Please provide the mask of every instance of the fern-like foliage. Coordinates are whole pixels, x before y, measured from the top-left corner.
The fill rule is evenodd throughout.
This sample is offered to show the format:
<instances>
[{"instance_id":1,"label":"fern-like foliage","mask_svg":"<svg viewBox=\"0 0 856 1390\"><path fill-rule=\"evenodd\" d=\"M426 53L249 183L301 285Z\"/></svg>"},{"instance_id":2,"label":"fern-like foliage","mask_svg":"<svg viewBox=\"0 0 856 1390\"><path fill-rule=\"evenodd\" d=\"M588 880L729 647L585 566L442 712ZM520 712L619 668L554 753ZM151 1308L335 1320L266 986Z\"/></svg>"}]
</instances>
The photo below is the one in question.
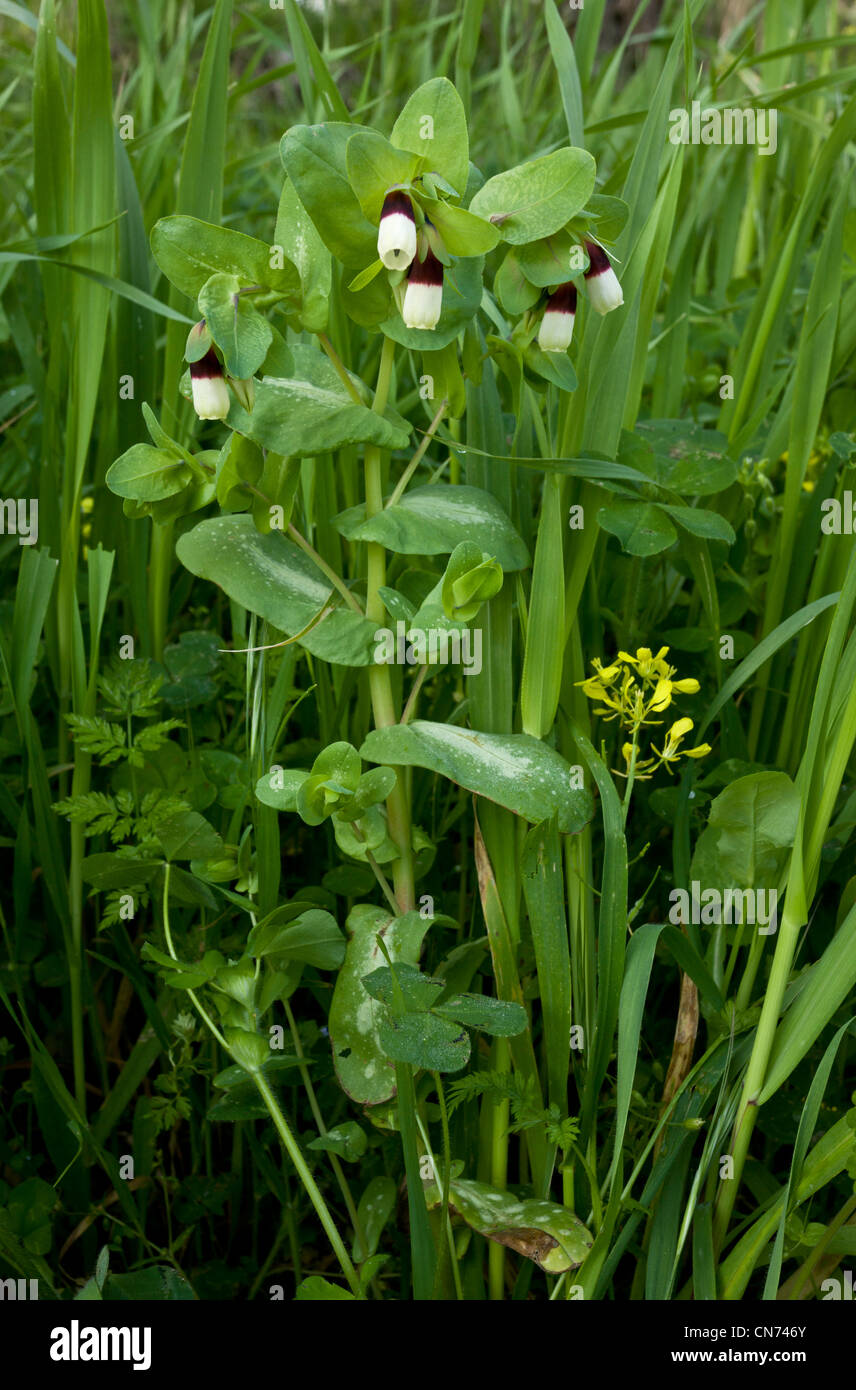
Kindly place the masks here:
<instances>
[{"instance_id":1,"label":"fern-like foliage","mask_svg":"<svg viewBox=\"0 0 856 1390\"><path fill-rule=\"evenodd\" d=\"M108 764L116 762L127 755L127 739L124 727L94 716L81 716L69 714L66 719L76 743L83 751L98 759L101 764Z\"/></svg>"},{"instance_id":2,"label":"fern-like foliage","mask_svg":"<svg viewBox=\"0 0 856 1390\"><path fill-rule=\"evenodd\" d=\"M509 1072L485 1070L469 1074L450 1083L448 1091L448 1107L451 1115L460 1104L479 1096L491 1096L497 1100L508 1102L510 1111L509 1133L518 1133L543 1124L547 1142L555 1145L565 1154L574 1144L578 1136L579 1120L562 1114L558 1106L553 1104L544 1109L538 1105L533 1082L529 1079L522 1079Z\"/></svg>"}]
</instances>

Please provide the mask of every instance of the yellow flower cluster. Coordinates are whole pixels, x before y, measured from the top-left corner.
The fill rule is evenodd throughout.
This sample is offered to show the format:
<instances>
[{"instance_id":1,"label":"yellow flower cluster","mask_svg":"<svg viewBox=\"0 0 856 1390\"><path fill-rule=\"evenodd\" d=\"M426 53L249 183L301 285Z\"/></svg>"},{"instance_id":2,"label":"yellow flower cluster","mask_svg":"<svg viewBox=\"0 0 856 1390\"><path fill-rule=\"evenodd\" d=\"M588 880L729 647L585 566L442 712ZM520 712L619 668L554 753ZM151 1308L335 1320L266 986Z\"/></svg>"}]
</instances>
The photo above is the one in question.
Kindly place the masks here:
<instances>
[{"instance_id":1,"label":"yellow flower cluster","mask_svg":"<svg viewBox=\"0 0 856 1390\"><path fill-rule=\"evenodd\" d=\"M681 757L701 758L712 750L707 742L694 748L681 748L681 743L693 726L691 718L681 718L672 724L666 735L661 750L651 744L652 757L639 758L639 730L648 725L660 725L663 721L654 717L667 709L672 703L675 694L696 694L700 684L693 678L675 679L677 672L665 659L670 648L662 647L655 655L650 648L642 647L634 655L620 650L615 661L605 667L599 658L593 659L594 675L578 684L588 698L598 702L594 712L609 720L617 719L621 728L631 731L633 741L625 742L621 750L628 769L618 775L647 780L660 765L670 768Z\"/></svg>"}]
</instances>

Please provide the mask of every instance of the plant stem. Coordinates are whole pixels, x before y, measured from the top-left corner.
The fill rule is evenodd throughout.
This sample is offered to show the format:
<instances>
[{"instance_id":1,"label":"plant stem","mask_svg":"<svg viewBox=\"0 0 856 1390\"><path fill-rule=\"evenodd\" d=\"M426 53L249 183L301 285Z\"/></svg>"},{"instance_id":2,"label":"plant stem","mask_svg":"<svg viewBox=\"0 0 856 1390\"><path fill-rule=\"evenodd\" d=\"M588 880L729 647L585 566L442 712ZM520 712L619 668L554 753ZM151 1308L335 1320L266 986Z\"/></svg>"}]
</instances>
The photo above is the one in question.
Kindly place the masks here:
<instances>
[{"instance_id":1,"label":"plant stem","mask_svg":"<svg viewBox=\"0 0 856 1390\"><path fill-rule=\"evenodd\" d=\"M386 802L390 835L399 850L399 856L393 867L394 887L400 913L414 909L415 901L409 803L407 797L404 772L397 768L397 782ZM380 592L386 581L386 559L384 546L370 541L367 545L367 584L366 617L382 626L387 613ZM374 664L368 671L375 726L379 728L389 727L399 721L393 696L390 672L386 665ZM383 493L380 448L375 445L367 445L365 454L366 519L371 518L383 509ZM373 410L382 415L388 400L395 346L391 339L385 337L381 357Z\"/></svg>"},{"instance_id":2,"label":"plant stem","mask_svg":"<svg viewBox=\"0 0 856 1390\"><path fill-rule=\"evenodd\" d=\"M507 1183L509 1137L508 1130L510 1106L507 1100L493 1100L490 1169L492 1186L504 1191ZM492 1241L488 1245L488 1263L489 1297L490 1301L502 1301L504 1297L505 1275L505 1247ZM497 1038L495 1043L496 1055L495 1067L502 1073L510 1069L510 1046L505 1038Z\"/></svg>"},{"instance_id":3,"label":"plant stem","mask_svg":"<svg viewBox=\"0 0 856 1390\"><path fill-rule=\"evenodd\" d=\"M358 1276L321 1193L282 1112L276 1097L262 1073L256 1070L251 1075L275 1126L285 1149L294 1166L330 1242L352 1291L357 1299L363 1298ZM211 1033L226 1053L237 1062L225 1039L193 990L187 990L189 998ZM169 954L177 960L170 928L168 905L169 883L171 864L167 862L164 869L163 912L164 933Z\"/></svg>"},{"instance_id":4,"label":"plant stem","mask_svg":"<svg viewBox=\"0 0 856 1390\"><path fill-rule=\"evenodd\" d=\"M275 1096L263 1074L257 1071L252 1074L254 1082L266 1106L283 1144L311 1201L353 1293L358 1300L363 1298L358 1276L322 1195L291 1132Z\"/></svg>"}]
</instances>

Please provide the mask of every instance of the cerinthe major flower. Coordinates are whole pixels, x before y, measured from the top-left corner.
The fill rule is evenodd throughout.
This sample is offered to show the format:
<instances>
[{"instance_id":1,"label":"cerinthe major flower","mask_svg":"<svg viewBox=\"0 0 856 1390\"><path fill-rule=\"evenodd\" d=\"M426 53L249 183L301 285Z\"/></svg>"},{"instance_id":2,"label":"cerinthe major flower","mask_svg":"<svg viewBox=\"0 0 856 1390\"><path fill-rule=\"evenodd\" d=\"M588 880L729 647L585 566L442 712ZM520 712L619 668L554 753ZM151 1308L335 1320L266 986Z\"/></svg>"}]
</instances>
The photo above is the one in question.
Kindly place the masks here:
<instances>
[{"instance_id":1,"label":"cerinthe major flower","mask_svg":"<svg viewBox=\"0 0 856 1390\"><path fill-rule=\"evenodd\" d=\"M230 408L230 399L221 364L213 348L209 348L205 355L197 361L190 364L190 370L193 406L199 418L205 420L226 419Z\"/></svg>"},{"instance_id":2,"label":"cerinthe major flower","mask_svg":"<svg viewBox=\"0 0 856 1390\"><path fill-rule=\"evenodd\" d=\"M549 296L539 329L538 344L544 352L566 352L570 345L572 338L577 302L577 289L571 281L561 285Z\"/></svg>"},{"instance_id":3,"label":"cerinthe major flower","mask_svg":"<svg viewBox=\"0 0 856 1390\"><path fill-rule=\"evenodd\" d=\"M428 246L423 262L416 257L411 264L402 310L402 316L406 327L427 330L435 328L441 314L443 285L443 265Z\"/></svg>"},{"instance_id":4,"label":"cerinthe major flower","mask_svg":"<svg viewBox=\"0 0 856 1390\"><path fill-rule=\"evenodd\" d=\"M408 195L401 190L394 190L386 195L383 206L378 235L378 255L386 268L392 270L404 270L410 266L416 254L417 246L416 227L412 204Z\"/></svg>"},{"instance_id":5,"label":"cerinthe major flower","mask_svg":"<svg viewBox=\"0 0 856 1390\"><path fill-rule=\"evenodd\" d=\"M586 240L585 247L590 263L584 277L590 301L596 312L603 315L623 304L623 293L607 254L598 244Z\"/></svg>"}]
</instances>

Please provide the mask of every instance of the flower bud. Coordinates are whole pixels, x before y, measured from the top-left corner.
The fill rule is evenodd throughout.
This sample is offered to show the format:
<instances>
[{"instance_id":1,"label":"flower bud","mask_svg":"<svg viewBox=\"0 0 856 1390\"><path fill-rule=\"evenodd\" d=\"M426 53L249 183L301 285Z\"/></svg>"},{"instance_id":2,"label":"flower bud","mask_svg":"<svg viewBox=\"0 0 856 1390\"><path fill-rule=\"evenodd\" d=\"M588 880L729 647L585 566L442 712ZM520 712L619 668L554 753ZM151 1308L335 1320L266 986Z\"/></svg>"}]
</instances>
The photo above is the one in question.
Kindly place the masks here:
<instances>
[{"instance_id":1,"label":"flower bud","mask_svg":"<svg viewBox=\"0 0 856 1390\"><path fill-rule=\"evenodd\" d=\"M248 414L252 411L255 397L255 383L254 378L242 379L231 378L231 384L239 403Z\"/></svg>"},{"instance_id":2,"label":"flower bud","mask_svg":"<svg viewBox=\"0 0 856 1390\"><path fill-rule=\"evenodd\" d=\"M588 240L585 244L590 263L589 268L585 273L586 286L591 303L596 312L603 315L623 304L623 292L606 253L600 246Z\"/></svg>"},{"instance_id":3,"label":"flower bud","mask_svg":"<svg viewBox=\"0 0 856 1390\"><path fill-rule=\"evenodd\" d=\"M384 201L378 235L378 255L386 268L392 270L404 270L411 264L416 254L417 246L416 228L411 199L402 190L396 190L387 194Z\"/></svg>"},{"instance_id":4,"label":"flower bud","mask_svg":"<svg viewBox=\"0 0 856 1390\"><path fill-rule=\"evenodd\" d=\"M402 312L403 321L407 327L428 330L435 328L441 314L443 286L443 267L441 263L429 248L422 263L416 257L411 264Z\"/></svg>"},{"instance_id":5,"label":"flower bud","mask_svg":"<svg viewBox=\"0 0 856 1390\"><path fill-rule=\"evenodd\" d=\"M201 360L190 363L191 382L193 406L199 418L204 420L225 419L230 410L230 399L221 364L214 351L211 347Z\"/></svg>"},{"instance_id":6,"label":"flower bud","mask_svg":"<svg viewBox=\"0 0 856 1390\"><path fill-rule=\"evenodd\" d=\"M538 334L538 345L544 352L566 352L570 345L572 338L577 302L577 291L573 282L567 282L559 287L548 299Z\"/></svg>"},{"instance_id":7,"label":"flower bud","mask_svg":"<svg viewBox=\"0 0 856 1390\"><path fill-rule=\"evenodd\" d=\"M441 596L444 613L447 619L468 622L475 618L483 604L499 592L503 583L503 569L494 557L484 552L474 542L464 541L459 544L451 554L442 583Z\"/></svg>"}]
</instances>

